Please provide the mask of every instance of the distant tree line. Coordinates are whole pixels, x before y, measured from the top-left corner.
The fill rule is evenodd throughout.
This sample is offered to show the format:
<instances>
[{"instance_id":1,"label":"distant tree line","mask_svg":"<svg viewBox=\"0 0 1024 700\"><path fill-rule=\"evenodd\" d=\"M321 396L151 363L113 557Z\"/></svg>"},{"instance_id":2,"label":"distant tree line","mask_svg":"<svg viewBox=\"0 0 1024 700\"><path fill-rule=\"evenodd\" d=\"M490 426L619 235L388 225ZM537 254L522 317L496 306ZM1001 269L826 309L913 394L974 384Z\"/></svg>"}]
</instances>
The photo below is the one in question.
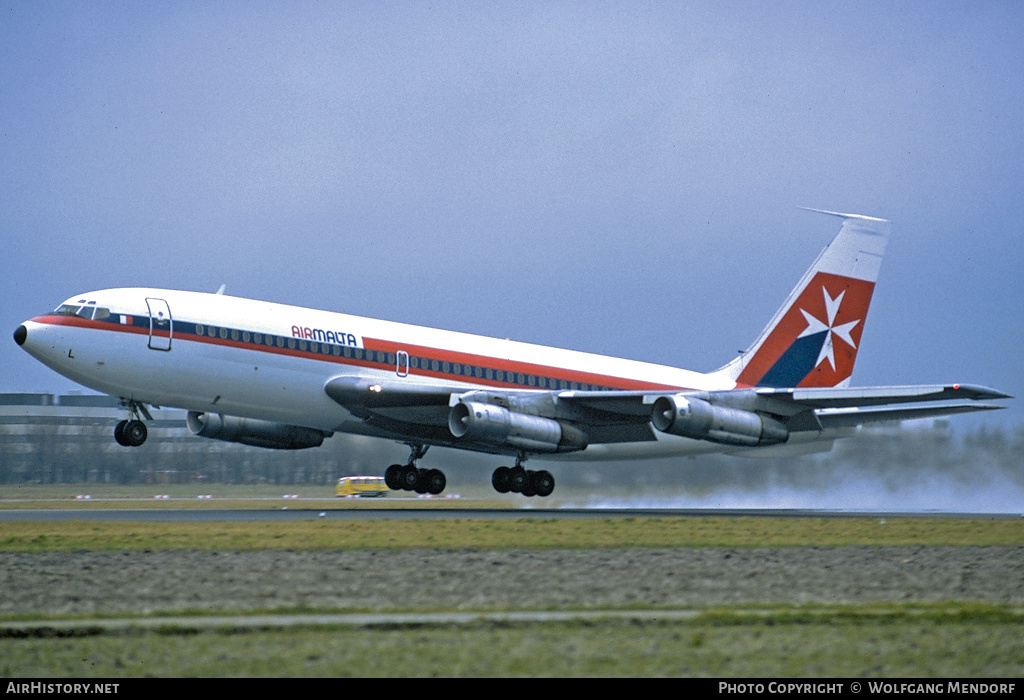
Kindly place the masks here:
<instances>
[{"instance_id":1,"label":"distant tree line","mask_svg":"<svg viewBox=\"0 0 1024 700\"><path fill-rule=\"evenodd\" d=\"M113 419L46 419L0 424L0 483L183 483L188 482L328 485L343 475L382 474L389 464L407 460L408 448L398 443L338 434L318 448L293 451L269 450L190 436L181 421L158 421L146 444L137 448L119 447L112 438ZM631 463L575 463L554 467L560 486L611 486L651 489L680 485L696 495L729 484L751 489L771 484L796 488L819 487L840 476L866 475L891 486L931 475L972 483L982 475L998 476L1024 487L1024 425L1011 430L982 427L958 437L944 421L935 421L930 427L863 429L858 437L837 441L832 452L801 457L741 458L722 455ZM422 462L444 470L450 479L488 480L491 469L512 459L435 448Z\"/></svg>"}]
</instances>

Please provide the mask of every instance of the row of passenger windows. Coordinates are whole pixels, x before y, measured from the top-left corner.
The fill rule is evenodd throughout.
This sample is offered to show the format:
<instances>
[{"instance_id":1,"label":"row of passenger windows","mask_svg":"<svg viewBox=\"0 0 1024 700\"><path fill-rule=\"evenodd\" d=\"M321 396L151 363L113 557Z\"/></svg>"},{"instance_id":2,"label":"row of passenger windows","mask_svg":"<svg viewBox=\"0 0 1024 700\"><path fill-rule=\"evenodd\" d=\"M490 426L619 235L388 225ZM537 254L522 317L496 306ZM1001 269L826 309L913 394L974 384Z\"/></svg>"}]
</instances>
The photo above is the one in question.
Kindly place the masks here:
<instances>
[{"instance_id":1,"label":"row of passenger windows","mask_svg":"<svg viewBox=\"0 0 1024 700\"><path fill-rule=\"evenodd\" d=\"M197 324L194 331L197 335L271 347L283 348L377 363L402 370L396 353L343 346L300 339ZM563 390L609 390L606 387L529 374L413 356L408 356L402 360L408 363L408 370L422 370L470 378L483 379L542 389Z\"/></svg>"}]
</instances>

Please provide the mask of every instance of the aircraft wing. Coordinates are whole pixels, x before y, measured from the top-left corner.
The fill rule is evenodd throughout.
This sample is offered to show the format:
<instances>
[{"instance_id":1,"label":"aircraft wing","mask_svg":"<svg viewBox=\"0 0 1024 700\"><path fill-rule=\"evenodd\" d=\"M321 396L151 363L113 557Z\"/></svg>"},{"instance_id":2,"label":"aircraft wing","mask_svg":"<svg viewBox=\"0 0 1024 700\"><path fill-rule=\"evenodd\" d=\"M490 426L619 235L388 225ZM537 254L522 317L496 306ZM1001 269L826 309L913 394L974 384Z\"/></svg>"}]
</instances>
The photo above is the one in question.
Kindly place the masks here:
<instances>
[{"instance_id":1,"label":"aircraft wing","mask_svg":"<svg viewBox=\"0 0 1024 700\"><path fill-rule=\"evenodd\" d=\"M961 384L933 384L926 385L838 388L757 388L711 391L679 391L677 396L704 401L713 406L770 416L779 421L791 432L838 427L849 427L867 423L905 420L1005 408L1000 405L982 403L978 401L1013 398L1007 394L984 386ZM655 401L674 392L561 392L558 399L597 411L650 420Z\"/></svg>"},{"instance_id":2,"label":"aircraft wing","mask_svg":"<svg viewBox=\"0 0 1024 700\"><path fill-rule=\"evenodd\" d=\"M801 412L812 411L822 428L850 427L868 423L905 420L948 415L969 412L1002 409L1002 405L979 403L979 401L1012 398L1006 394L987 387L963 384L925 385L843 388L804 388L786 389L760 388L755 391L767 410L788 407L801 409L791 420L794 429L799 428Z\"/></svg>"},{"instance_id":3,"label":"aircraft wing","mask_svg":"<svg viewBox=\"0 0 1024 700\"><path fill-rule=\"evenodd\" d=\"M401 422L418 423L439 426L446 425L451 395L464 392L454 385L450 387L402 382L377 382L358 377L341 376L331 379L324 388L329 397L360 418L367 419L377 416Z\"/></svg>"},{"instance_id":4,"label":"aircraft wing","mask_svg":"<svg viewBox=\"0 0 1024 700\"><path fill-rule=\"evenodd\" d=\"M654 441L656 437L650 425L650 407L643 404L644 394L624 391L583 392L534 391L502 389L484 390L471 390L455 385L445 386L418 384L402 380L378 382L359 377L341 376L326 382L325 391L330 398L370 425L390 433L392 437L405 436L409 438L426 440L434 444L454 444L456 440L448 428L452 407L459 403L485 404L518 415L536 416L563 422L581 428L591 444L622 442ZM601 397L596 406L578 399L581 395L596 400ZM477 444L473 448L487 451L487 445Z\"/></svg>"},{"instance_id":5,"label":"aircraft wing","mask_svg":"<svg viewBox=\"0 0 1024 700\"><path fill-rule=\"evenodd\" d=\"M868 423L906 420L1004 408L979 401L1010 398L1007 394L983 386L956 384L846 388L752 388L714 391L522 391L505 389L467 390L456 385L444 386L415 384L403 381L378 382L356 377L337 377L326 383L326 394L357 416L397 434L448 444L456 443L448 429L451 409L460 403L491 406L518 415L542 417L570 425L586 434L589 444L651 441L657 439L651 416L660 401L676 401L673 405L700 404L711 418L720 422L757 420L768 421L789 433L855 426ZM714 439L714 431L710 431L705 439ZM702 437L670 430L666 432Z\"/></svg>"}]
</instances>

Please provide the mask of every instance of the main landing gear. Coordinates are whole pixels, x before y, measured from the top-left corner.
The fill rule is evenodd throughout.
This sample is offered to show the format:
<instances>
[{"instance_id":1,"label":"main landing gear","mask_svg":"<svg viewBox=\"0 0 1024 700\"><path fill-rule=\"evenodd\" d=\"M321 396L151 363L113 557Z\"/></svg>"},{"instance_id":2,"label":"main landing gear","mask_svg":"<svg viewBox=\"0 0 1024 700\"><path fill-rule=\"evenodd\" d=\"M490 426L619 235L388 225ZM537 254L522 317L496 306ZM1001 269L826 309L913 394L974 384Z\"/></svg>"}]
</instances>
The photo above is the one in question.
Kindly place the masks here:
<instances>
[{"instance_id":1,"label":"main landing gear","mask_svg":"<svg viewBox=\"0 0 1024 700\"><path fill-rule=\"evenodd\" d=\"M522 466L526 459L526 454L520 453L513 468L501 466L494 471L492 477L492 486L500 493L518 493L528 497L536 496L547 497L553 492L555 484L554 477L548 472L544 470L539 471L527 470Z\"/></svg>"},{"instance_id":2,"label":"main landing gear","mask_svg":"<svg viewBox=\"0 0 1024 700\"><path fill-rule=\"evenodd\" d=\"M411 451L409 461L406 465L394 464L389 466L385 472L385 483L391 490L402 490L415 491L415 493L437 495L442 493L446 486L446 476L438 469L421 469L415 466L416 461L424 456L429 446L410 445Z\"/></svg>"},{"instance_id":3,"label":"main landing gear","mask_svg":"<svg viewBox=\"0 0 1024 700\"><path fill-rule=\"evenodd\" d=\"M143 404L133 400L123 401L132 413L130 419L122 420L115 426L114 433L115 440L119 445L127 447L139 447L147 440L148 430L141 418L144 414L147 419L152 420L151 416Z\"/></svg>"},{"instance_id":4,"label":"main landing gear","mask_svg":"<svg viewBox=\"0 0 1024 700\"><path fill-rule=\"evenodd\" d=\"M421 494L437 495L443 492L446 486L446 476L438 469L419 469L415 463L424 456L430 446L410 445L411 453L407 464L394 464L388 467L384 476L385 482L389 489L412 491ZM536 496L545 497L551 495L555 486L554 477L546 470L537 471L527 470L522 466L528 456L524 453L520 453L514 467L499 467L492 473L492 486L500 493L517 493L529 497Z\"/></svg>"}]
</instances>

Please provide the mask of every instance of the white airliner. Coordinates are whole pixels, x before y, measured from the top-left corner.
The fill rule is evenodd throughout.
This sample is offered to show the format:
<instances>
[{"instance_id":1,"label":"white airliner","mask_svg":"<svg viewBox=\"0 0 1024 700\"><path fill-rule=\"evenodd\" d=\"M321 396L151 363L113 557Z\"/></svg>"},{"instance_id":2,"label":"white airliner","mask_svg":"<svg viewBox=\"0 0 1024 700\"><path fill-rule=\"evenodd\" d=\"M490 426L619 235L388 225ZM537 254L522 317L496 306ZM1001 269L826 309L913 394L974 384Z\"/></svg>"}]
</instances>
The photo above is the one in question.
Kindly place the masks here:
<instances>
[{"instance_id":1,"label":"white airliner","mask_svg":"<svg viewBox=\"0 0 1024 700\"><path fill-rule=\"evenodd\" d=\"M515 463L493 471L492 484L497 491L546 496L555 488L551 473L524 468L527 459L650 459L711 452L777 455L828 451L836 438L850 436L860 424L1001 408L978 400L1011 398L1000 391L963 384L853 388L848 386L889 232L889 221L864 216L823 212L843 219L839 233L813 264L749 350L714 372L702 372L215 294L141 288L112 289L76 295L49 314L28 320L13 333L17 343L41 362L80 384L123 399L127 417L113 431L118 444L137 447L146 440L147 405L186 408L188 426L196 435L270 448L297 449L317 446L336 431L405 442L412 450L407 464L387 467L388 487L440 494L446 486L443 472L415 466L431 445L511 456Z\"/></svg>"}]
</instances>

